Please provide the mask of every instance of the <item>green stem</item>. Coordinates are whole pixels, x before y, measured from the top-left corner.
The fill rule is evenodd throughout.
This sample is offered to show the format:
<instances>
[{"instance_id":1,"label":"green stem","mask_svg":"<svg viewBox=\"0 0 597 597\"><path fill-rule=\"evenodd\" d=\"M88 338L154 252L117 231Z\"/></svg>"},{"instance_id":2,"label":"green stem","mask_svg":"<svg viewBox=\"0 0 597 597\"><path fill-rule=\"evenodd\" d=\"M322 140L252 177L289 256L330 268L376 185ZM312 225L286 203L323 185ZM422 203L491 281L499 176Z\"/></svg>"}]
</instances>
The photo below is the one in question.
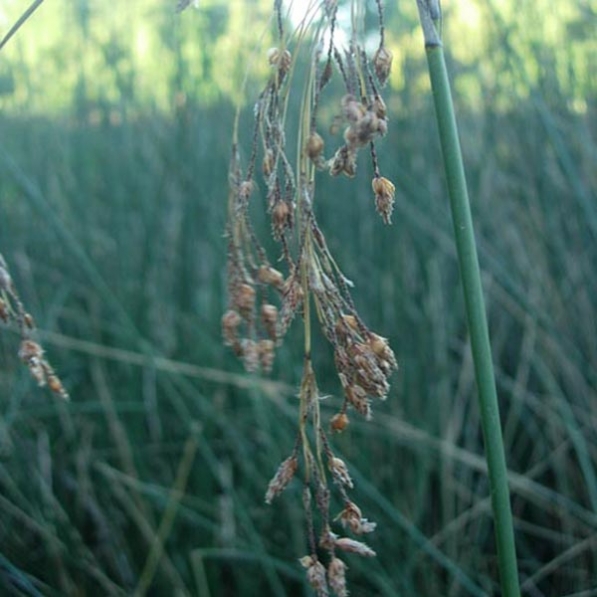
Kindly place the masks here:
<instances>
[{"instance_id":1,"label":"green stem","mask_svg":"<svg viewBox=\"0 0 597 597\"><path fill-rule=\"evenodd\" d=\"M491 499L495 522L495 529L502 593L503 597L518 597L520 594L514 536L507 478L507 472L487 322L478 260L471 213L457 128L443 50L434 26L432 31L430 25L435 19L435 15L430 14L430 5L424 0L417 0L424 30L429 71L449 192L451 208L473 356L491 491Z\"/></svg>"}]
</instances>

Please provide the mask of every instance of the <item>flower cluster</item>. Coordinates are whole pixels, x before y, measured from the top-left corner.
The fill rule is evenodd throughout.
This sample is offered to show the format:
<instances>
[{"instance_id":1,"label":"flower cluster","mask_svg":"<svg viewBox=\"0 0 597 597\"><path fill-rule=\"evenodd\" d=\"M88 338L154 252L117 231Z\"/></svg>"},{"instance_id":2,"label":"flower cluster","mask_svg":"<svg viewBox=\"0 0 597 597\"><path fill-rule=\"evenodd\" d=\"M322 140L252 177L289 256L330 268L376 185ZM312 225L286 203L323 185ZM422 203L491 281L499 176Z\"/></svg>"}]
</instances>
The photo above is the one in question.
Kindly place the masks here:
<instances>
[{"instance_id":1,"label":"flower cluster","mask_svg":"<svg viewBox=\"0 0 597 597\"><path fill-rule=\"evenodd\" d=\"M311 67L306 83L298 133L298 160L288 152L286 118L295 65L294 52L304 46L304 30L295 37L284 32L280 1L275 2L279 44L265 55L272 73L255 102L254 125L247 166L241 167L241 146L235 129L229 173L228 220L226 230L228 245L228 305L222 319L223 341L241 358L247 370L269 372L274 364L274 356L297 314L305 326L304 371L299 393L300 409L297 434L291 454L281 462L266 491L265 500L269 504L299 475L302 479L309 554L300 560L316 595L347 595L345 574L348 566L337 556L343 552L369 557L376 555L364 542L334 533L331 526L336 522L344 531L358 536L372 532L376 525L363 517L360 509L347 495L354 486L346 463L333 452L329 434L346 430L352 410L370 419L373 399L385 399L389 391L389 378L398 365L387 340L369 329L358 314L350 293L351 282L342 273L317 222L313 207L316 196L316 172L355 177L360 151L367 148L372 161L375 206L385 223L390 223L395 191L393 184L379 173L375 144L388 130L387 108L380 92L390 75L392 55L385 45L381 0L377 0L380 28L380 44L371 59L357 41L357 32L351 32L347 49L336 44L337 2L332 0L322 3L321 26L315 27ZM311 325L316 318L332 348L342 395L339 409L326 426L322 421L320 400L311 353ZM345 88L339 100L339 117L344 129L338 147L326 159L324 139L318 130L318 110L325 88L336 72ZM262 186L273 239L278 243L282 264L274 267L252 223L258 189ZM331 488L344 506L336 518L330 519ZM321 551L328 552L327 564L320 559Z\"/></svg>"},{"instance_id":2,"label":"flower cluster","mask_svg":"<svg viewBox=\"0 0 597 597\"><path fill-rule=\"evenodd\" d=\"M21 360L28 368L32 376L40 387L46 386L57 396L64 399L69 399L68 395L56 373L44 355L44 351L40 344L32 339L35 328L33 317L26 311L17 292L6 263L2 255L0 253L0 320L5 324L15 324L20 332L21 340L18 355Z\"/></svg>"}]
</instances>

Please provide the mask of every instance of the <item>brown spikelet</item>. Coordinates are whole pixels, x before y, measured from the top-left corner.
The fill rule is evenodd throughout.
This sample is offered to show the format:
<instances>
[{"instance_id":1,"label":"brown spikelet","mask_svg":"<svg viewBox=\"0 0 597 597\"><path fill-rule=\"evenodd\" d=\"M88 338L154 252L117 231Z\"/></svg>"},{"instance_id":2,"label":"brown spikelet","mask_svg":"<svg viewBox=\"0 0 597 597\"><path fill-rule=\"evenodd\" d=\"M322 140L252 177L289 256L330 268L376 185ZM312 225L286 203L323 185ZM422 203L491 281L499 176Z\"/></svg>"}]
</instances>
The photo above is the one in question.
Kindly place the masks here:
<instances>
[{"instance_id":1,"label":"brown spikelet","mask_svg":"<svg viewBox=\"0 0 597 597\"><path fill-rule=\"evenodd\" d=\"M284 490L290 482L294 476L298 467L298 460L296 456L292 455L281 463L276 473L270 482L266 493L265 500L266 504L271 504L274 498Z\"/></svg>"}]
</instances>

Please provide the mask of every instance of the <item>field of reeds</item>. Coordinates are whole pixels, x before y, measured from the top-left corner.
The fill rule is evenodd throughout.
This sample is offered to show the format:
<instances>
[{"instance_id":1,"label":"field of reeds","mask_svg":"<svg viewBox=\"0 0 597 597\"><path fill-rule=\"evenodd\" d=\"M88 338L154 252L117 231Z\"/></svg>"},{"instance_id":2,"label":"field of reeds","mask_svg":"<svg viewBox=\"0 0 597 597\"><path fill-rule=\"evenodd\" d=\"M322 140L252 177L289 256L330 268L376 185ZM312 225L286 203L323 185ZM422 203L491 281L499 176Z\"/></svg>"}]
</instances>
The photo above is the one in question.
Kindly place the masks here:
<instances>
[{"instance_id":1,"label":"field of reeds","mask_svg":"<svg viewBox=\"0 0 597 597\"><path fill-rule=\"evenodd\" d=\"M121 23L92 1L77 3L76 15L62 2L47 2L0 54L0 248L21 298L39 328L38 337L70 396L68 403L37 386L18 358L19 329L0 327L0 595L198 595L202 597L311 594L298 559L308 552L300 483L293 483L270 506L263 503L267 485L295 440L303 357L303 331L295 321L269 375L249 374L221 338L221 318L226 309L228 171L236 101L241 101L240 135L250 146L252 113L267 48L257 34L268 29L270 2L254 2L261 28L242 28L243 3L210 2L175 17L166 2L135 0ZM597 595L597 90L594 72L596 8L592 2L539 3L518 11L513 2L474 1L470 23L458 6L446 7L444 33L476 229L503 426L522 595L588 597ZM411 6L386 3L386 28L396 70L384 92L390 127L377 146L380 169L396 184L396 201L390 227L375 212L370 166L364 159L354 180L318 177L317 218L337 262L355 286L351 294L365 323L388 338L399 363L387 401L376 404L371 422L356 418L333 442L356 483L352 495L377 528L367 539L377 558L347 557L351 596L499 595L489 491L473 370L444 176L420 33ZM334 355L322 334L314 331L313 358L326 419L335 414L334 399L342 391L334 369ZM145 30L160 32L163 56L150 44L151 63L136 63L127 52L127 26L138 16ZM45 25L71 26L69 40L40 35ZM255 223L257 233L268 236L270 225L265 215ZM3 18L15 20L23 8L12 2ZM250 72L245 98L239 96L245 72ZM332 122L337 105L320 106ZM301 104L298 95L290 100L289 114Z\"/></svg>"}]
</instances>

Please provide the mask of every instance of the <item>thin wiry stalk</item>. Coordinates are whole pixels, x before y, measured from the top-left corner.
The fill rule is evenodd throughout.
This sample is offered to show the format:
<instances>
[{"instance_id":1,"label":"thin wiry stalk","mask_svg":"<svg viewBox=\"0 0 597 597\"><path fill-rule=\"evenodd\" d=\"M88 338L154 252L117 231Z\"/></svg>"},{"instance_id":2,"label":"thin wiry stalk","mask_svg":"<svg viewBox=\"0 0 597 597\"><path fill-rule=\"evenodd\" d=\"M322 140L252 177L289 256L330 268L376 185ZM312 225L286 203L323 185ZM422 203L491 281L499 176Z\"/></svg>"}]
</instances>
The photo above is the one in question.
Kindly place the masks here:
<instances>
[{"instance_id":1,"label":"thin wiry stalk","mask_svg":"<svg viewBox=\"0 0 597 597\"><path fill-rule=\"evenodd\" d=\"M487 322L471 212L450 88L442 45L435 26L439 16L436 3L432 0L417 0L425 41L426 51L448 187L462 281L478 390L478 395L491 491L502 593L506 597L518 597L520 593L514 536L508 486L507 472Z\"/></svg>"}]
</instances>

